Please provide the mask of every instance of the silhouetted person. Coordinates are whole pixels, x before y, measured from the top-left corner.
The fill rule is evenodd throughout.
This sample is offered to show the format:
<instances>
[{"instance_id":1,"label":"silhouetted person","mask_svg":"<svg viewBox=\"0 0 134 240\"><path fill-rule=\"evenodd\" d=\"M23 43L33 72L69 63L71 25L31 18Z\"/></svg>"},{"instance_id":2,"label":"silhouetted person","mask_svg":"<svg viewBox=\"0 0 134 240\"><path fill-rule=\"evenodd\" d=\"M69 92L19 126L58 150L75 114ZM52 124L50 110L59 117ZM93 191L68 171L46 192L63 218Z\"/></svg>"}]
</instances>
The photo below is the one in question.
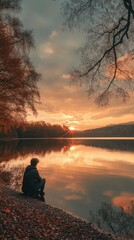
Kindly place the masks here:
<instances>
[{"instance_id":1,"label":"silhouetted person","mask_svg":"<svg viewBox=\"0 0 134 240\"><path fill-rule=\"evenodd\" d=\"M39 159L35 158L32 158L30 163L32 164L30 165L28 165L25 170L23 178L22 189L23 193L28 196L30 196L34 198L37 198L43 201L44 201L44 188L46 180L41 178L38 172L36 167L39 162Z\"/></svg>"}]
</instances>

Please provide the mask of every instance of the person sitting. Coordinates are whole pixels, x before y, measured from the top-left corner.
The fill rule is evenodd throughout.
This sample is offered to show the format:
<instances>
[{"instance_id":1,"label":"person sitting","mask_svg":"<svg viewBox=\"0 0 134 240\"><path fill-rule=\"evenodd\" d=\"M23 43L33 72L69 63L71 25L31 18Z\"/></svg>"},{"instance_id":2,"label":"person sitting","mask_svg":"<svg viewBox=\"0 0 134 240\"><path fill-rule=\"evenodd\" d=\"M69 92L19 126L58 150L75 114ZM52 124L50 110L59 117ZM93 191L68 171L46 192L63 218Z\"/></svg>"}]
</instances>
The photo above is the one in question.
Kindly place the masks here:
<instances>
[{"instance_id":1,"label":"person sitting","mask_svg":"<svg viewBox=\"0 0 134 240\"><path fill-rule=\"evenodd\" d=\"M44 189L46 181L45 179L41 178L36 167L39 162L39 159L37 158L32 158L30 163L32 163L26 167L23 177L22 187L22 191L25 195L42 200L43 202L44 200Z\"/></svg>"}]
</instances>

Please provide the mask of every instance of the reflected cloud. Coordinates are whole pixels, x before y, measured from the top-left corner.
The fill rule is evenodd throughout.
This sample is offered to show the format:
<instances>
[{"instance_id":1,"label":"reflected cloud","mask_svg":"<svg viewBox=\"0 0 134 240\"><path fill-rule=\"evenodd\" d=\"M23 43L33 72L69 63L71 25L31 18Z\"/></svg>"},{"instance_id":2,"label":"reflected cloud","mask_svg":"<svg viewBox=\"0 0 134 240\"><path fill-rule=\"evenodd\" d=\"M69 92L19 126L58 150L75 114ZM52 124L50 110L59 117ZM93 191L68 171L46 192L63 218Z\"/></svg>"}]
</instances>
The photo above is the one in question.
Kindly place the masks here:
<instances>
[{"instance_id":1,"label":"reflected cloud","mask_svg":"<svg viewBox=\"0 0 134 240\"><path fill-rule=\"evenodd\" d=\"M66 185L65 189L70 191L74 193L81 193L82 195L86 194L85 190L84 189L81 185L81 181L77 182L73 182L76 180L74 178L72 182L70 180L69 183L71 184Z\"/></svg>"},{"instance_id":2,"label":"reflected cloud","mask_svg":"<svg viewBox=\"0 0 134 240\"><path fill-rule=\"evenodd\" d=\"M77 195L67 195L63 198L66 200L79 200L83 198Z\"/></svg>"},{"instance_id":3,"label":"reflected cloud","mask_svg":"<svg viewBox=\"0 0 134 240\"><path fill-rule=\"evenodd\" d=\"M133 194L128 192L122 192L120 196L117 196L112 199L112 203L116 206L121 207L127 212L131 212L132 202L132 200L134 204L134 192Z\"/></svg>"},{"instance_id":4,"label":"reflected cloud","mask_svg":"<svg viewBox=\"0 0 134 240\"><path fill-rule=\"evenodd\" d=\"M8 183L8 186L14 187L18 189L21 187L21 181L24 168L29 164L31 157L36 157L40 159L38 166L38 169L41 176L46 179L46 201L52 205L63 208L75 214L88 219L88 211L92 209L96 209L102 201L111 202L117 206L122 203L125 205L125 201L134 199L134 178L133 174L134 170L134 165L133 161L134 157L134 152L112 149L100 148L99 146L95 147L96 141L86 141L78 140L80 141L72 140L57 140L53 139L49 140L35 140L35 143L30 140L25 142L23 141L18 144L19 150L18 148L19 154L15 152L15 159L13 154L10 161L2 161L0 165L1 171L7 171L10 178ZM123 141L118 145L119 141L116 142L116 147L121 145L124 150L123 144L127 143ZM103 141L103 148L107 142L108 141ZM3 173L0 177L3 179Z\"/></svg>"},{"instance_id":5,"label":"reflected cloud","mask_svg":"<svg viewBox=\"0 0 134 240\"><path fill-rule=\"evenodd\" d=\"M114 151L98 148L92 147L88 147L80 145L80 146L71 147L69 151L68 149L65 154L61 154L60 152L56 154L56 160L55 157L55 153L52 153L51 156L46 156L46 160L45 162L41 161L41 167L43 167L43 165L48 167L53 165L63 169L70 169L76 171L77 169L82 171L86 173L87 171L93 174L99 174L97 173L104 175L113 174L132 177L133 178L134 167L133 160L133 153L128 152ZM83 153L84 151L84 155L83 157Z\"/></svg>"},{"instance_id":6,"label":"reflected cloud","mask_svg":"<svg viewBox=\"0 0 134 240\"><path fill-rule=\"evenodd\" d=\"M114 195L114 192L112 191L107 191L103 194L106 196L111 197Z\"/></svg>"}]
</instances>

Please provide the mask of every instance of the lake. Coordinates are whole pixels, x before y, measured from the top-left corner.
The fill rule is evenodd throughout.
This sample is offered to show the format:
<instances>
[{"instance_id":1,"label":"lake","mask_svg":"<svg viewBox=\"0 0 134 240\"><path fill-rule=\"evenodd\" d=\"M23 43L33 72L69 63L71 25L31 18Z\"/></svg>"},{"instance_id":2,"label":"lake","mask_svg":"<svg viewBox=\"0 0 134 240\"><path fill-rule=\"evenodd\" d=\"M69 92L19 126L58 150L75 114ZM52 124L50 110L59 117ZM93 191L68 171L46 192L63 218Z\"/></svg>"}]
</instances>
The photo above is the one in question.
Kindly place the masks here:
<instances>
[{"instance_id":1,"label":"lake","mask_svg":"<svg viewBox=\"0 0 134 240\"><path fill-rule=\"evenodd\" d=\"M134 200L134 139L55 139L26 139L24 140L0 141L0 180L10 187L20 191L23 173L25 168L29 163L32 157L37 157L41 160L38 165L38 169L41 176L46 179L45 196L47 203L64 209L87 220L89 219L89 211L99 208L101 202L108 202L113 204L116 206L125 206L132 200Z\"/></svg>"}]
</instances>

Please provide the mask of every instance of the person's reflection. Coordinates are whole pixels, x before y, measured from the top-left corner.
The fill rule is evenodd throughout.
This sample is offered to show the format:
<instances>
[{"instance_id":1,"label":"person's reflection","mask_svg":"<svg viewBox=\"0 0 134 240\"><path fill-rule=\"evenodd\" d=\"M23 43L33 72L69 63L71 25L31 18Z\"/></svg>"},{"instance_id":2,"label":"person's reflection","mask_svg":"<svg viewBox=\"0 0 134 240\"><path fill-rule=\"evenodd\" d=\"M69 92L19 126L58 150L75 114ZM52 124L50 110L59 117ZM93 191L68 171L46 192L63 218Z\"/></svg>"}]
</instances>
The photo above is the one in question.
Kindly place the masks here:
<instances>
[{"instance_id":1,"label":"person's reflection","mask_svg":"<svg viewBox=\"0 0 134 240\"><path fill-rule=\"evenodd\" d=\"M46 200L44 198L44 188L46 180L41 178L36 167L39 162L39 159L37 158L32 158L30 162L31 164L26 167L23 178L22 186L22 190L25 195L42 200L42 201Z\"/></svg>"}]
</instances>

